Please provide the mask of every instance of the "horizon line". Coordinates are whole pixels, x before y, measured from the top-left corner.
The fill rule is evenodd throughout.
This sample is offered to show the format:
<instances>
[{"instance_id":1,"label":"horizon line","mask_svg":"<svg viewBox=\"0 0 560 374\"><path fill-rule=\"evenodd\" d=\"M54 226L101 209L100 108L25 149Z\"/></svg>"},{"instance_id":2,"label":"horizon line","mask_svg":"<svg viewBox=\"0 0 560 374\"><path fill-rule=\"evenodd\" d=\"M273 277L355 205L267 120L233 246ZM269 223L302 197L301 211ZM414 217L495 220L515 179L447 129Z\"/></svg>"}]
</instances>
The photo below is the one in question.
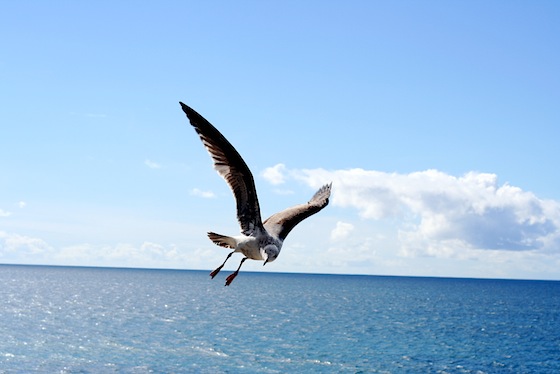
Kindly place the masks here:
<instances>
[{"instance_id":1,"label":"horizon line","mask_svg":"<svg viewBox=\"0 0 560 374\"><path fill-rule=\"evenodd\" d=\"M560 282L560 279L541 279L519 278L498 278L484 277L480 278L474 277L444 276L408 275L381 275L371 274L349 273L316 273L300 272L258 271L243 271L243 273L254 274L260 274L264 275L268 274L279 275L304 275L327 276L369 277L382 278L407 278L430 279L468 280L515 281ZM146 267L124 266L79 265L42 264L1 263L0 267L6 266L21 267L41 267L64 268L100 269L113 270L130 270L153 271L178 271L201 272L206 272L210 273L212 269L191 269Z\"/></svg>"}]
</instances>

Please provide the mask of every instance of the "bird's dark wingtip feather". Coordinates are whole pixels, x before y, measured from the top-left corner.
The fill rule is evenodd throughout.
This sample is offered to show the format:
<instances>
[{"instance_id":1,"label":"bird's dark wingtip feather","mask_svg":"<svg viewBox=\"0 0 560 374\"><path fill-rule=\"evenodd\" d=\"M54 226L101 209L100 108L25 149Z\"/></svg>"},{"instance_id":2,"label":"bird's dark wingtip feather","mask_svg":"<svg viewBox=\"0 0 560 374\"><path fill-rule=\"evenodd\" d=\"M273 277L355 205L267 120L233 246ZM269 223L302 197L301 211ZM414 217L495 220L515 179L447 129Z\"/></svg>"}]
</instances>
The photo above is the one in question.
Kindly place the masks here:
<instances>
[{"instance_id":1,"label":"bird's dark wingtip feather","mask_svg":"<svg viewBox=\"0 0 560 374\"><path fill-rule=\"evenodd\" d=\"M207 125L212 126L208 121L197 112L193 109L187 105L181 102L179 102L181 106L182 109L193 126L196 128L202 124L207 122Z\"/></svg>"},{"instance_id":2,"label":"bird's dark wingtip feather","mask_svg":"<svg viewBox=\"0 0 560 374\"><path fill-rule=\"evenodd\" d=\"M188 116L193 113L197 113L194 110L182 102L180 100L179 104L180 103L182 109L185 113Z\"/></svg>"}]
</instances>

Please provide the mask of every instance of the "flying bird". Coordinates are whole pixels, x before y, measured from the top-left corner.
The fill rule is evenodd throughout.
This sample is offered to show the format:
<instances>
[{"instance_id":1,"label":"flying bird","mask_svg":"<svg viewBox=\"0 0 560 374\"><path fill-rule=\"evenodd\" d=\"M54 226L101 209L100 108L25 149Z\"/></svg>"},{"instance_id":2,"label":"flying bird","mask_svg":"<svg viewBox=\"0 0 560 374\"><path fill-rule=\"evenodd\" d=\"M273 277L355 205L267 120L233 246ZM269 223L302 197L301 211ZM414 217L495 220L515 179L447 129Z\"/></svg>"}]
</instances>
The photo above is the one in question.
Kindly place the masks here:
<instances>
[{"instance_id":1,"label":"flying bird","mask_svg":"<svg viewBox=\"0 0 560 374\"><path fill-rule=\"evenodd\" d=\"M237 252L245 255L236 271L227 277L225 285L229 286L238 274L241 267L247 259L264 261L264 265L275 260L279 255L283 242L288 234L299 222L323 209L328 205L332 183L322 186L307 203L294 206L272 215L262 223L257 194L252 173L240 155L227 139L211 124L204 118L190 107L180 102L182 108L213 160L214 168L225 180L231 189L236 200L237 217L241 230L241 235L229 236L208 232L209 239L218 246L233 249L220 266L210 273L212 279L217 275L231 256Z\"/></svg>"}]
</instances>

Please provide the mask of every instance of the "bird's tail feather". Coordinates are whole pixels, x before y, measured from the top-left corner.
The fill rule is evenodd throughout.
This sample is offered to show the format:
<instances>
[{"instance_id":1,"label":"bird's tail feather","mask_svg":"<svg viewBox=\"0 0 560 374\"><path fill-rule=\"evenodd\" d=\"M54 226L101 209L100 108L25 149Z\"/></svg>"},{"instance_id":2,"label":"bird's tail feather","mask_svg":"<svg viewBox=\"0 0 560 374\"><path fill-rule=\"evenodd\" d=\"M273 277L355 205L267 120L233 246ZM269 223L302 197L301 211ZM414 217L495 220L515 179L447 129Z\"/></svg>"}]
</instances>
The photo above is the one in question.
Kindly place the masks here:
<instances>
[{"instance_id":1,"label":"bird's tail feather","mask_svg":"<svg viewBox=\"0 0 560 374\"><path fill-rule=\"evenodd\" d=\"M208 236L211 241L216 245L228 248L235 249L236 247L236 242L234 238L228 236L217 234L213 232L208 232Z\"/></svg>"}]
</instances>

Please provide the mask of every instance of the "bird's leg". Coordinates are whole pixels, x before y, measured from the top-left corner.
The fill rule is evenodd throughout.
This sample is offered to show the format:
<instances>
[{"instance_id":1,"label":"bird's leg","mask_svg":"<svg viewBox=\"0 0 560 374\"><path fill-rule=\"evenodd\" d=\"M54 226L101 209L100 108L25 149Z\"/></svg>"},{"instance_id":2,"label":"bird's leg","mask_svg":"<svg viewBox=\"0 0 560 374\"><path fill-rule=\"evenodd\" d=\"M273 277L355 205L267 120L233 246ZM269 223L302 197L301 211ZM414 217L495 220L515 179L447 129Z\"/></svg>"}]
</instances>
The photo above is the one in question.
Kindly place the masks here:
<instances>
[{"instance_id":1,"label":"bird's leg","mask_svg":"<svg viewBox=\"0 0 560 374\"><path fill-rule=\"evenodd\" d=\"M226 278L226 282L225 286L229 286L231 283L235 278L237 276L240 269L245 260L249 259L246 257L242 259L240 264L238 268L235 272L231 274Z\"/></svg>"},{"instance_id":2,"label":"bird's leg","mask_svg":"<svg viewBox=\"0 0 560 374\"><path fill-rule=\"evenodd\" d=\"M211 278L213 279L220 271L223 267L227 261L232 255L232 254L236 252L234 251L230 253L229 253L224 262L220 266L210 273Z\"/></svg>"}]
</instances>

